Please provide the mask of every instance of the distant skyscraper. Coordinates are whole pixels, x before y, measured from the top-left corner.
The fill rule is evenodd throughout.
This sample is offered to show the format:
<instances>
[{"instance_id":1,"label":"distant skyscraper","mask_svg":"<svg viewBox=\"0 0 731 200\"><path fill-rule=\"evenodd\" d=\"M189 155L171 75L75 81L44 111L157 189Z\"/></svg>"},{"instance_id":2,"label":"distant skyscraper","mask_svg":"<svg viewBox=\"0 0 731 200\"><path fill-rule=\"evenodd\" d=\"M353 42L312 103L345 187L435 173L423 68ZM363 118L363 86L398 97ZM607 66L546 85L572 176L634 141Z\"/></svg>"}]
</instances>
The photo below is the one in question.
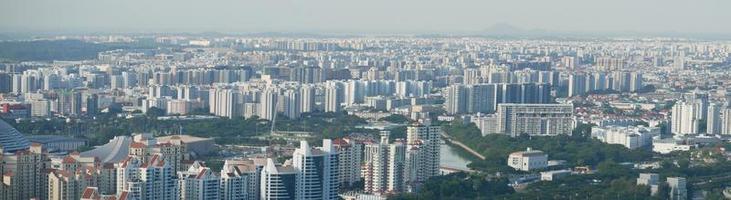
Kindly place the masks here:
<instances>
[{"instance_id":1,"label":"distant skyscraper","mask_svg":"<svg viewBox=\"0 0 731 200\"><path fill-rule=\"evenodd\" d=\"M345 100L344 100L347 105L351 105L361 103L363 103L364 99L366 95L366 84L363 82L359 80L351 80L346 83L346 87L344 93Z\"/></svg>"},{"instance_id":2,"label":"distant skyscraper","mask_svg":"<svg viewBox=\"0 0 731 200\"><path fill-rule=\"evenodd\" d=\"M282 100L280 101L283 105L282 106L284 113L284 115L291 119L298 119L302 113L301 104L302 99L301 95L300 90L295 89L285 90L282 96Z\"/></svg>"},{"instance_id":3,"label":"distant skyscraper","mask_svg":"<svg viewBox=\"0 0 731 200\"><path fill-rule=\"evenodd\" d=\"M479 85L471 85L466 88L467 96L467 108L466 112L471 113L479 113L477 112L486 113L493 113L497 102L496 101L498 93L498 85L494 84L481 84Z\"/></svg>"},{"instance_id":4,"label":"distant skyscraper","mask_svg":"<svg viewBox=\"0 0 731 200\"><path fill-rule=\"evenodd\" d=\"M344 101L344 91L343 84L340 82L328 82L325 87L325 112L338 112L342 109L341 105Z\"/></svg>"},{"instance_id":5,"label":"distant skyscraper","mask_svg":"<svg viewBox=\"0 0 731 200\"><path fill-rule=\"evenodd\" d=\"M122 72L122 87L126 88L130 88L134 87L138 85L137 76L137 74L132 72Z\"/></svg>"},{"instance_id":6,"label":"distant skyscraper","mask_svg":"<svg viewBox=\"0 0 731 200\"><path fill-rule=\"evenodd\" d=\"M577 96L584 95L584 94L586 90L586 76L582 74L571 74L570 76L569 74L568 89L568 96Z\"/></svg>"},{"instance_id":7,"label":"distant skyscraper","mask_svg":"<svg viewBox=\"0 0 731 200\"><path fill-rule=\"evenodd\" d=\"M13 84L12 79L12 75L4 72L0 72L0 93L7 93L12 92Z\"/></svg>"},{"instance_id":8,"label":"distant skyscraper","mask_svg":"<svg viewBox=\"0 0 731 200\"><path fill-rule=\"evenodd\" d=\"M46 90L50 90L57 89L61 87L61 78L59 75L55 74L50 74L46 76L45 76L43 81L44 81L43 89Z\"/></svg>"},{"instance_id":9,"label":"distant skyscraper","mask_svg":"<svg viewBox=\"0 0 731 200\"><path fill-rule=\"evenodd\" d=\"M461 114L467 112L468 99L468 95L467 88L463 85L452 85L447 87L445 97L445 109L448 114Z\"/></svg>"},{"instance_id":10,"label":"distant skyscraper","mask_svg":"<svg viewBox=\"0 0 731 200\"><path fill-rule=\"evenodd\" d=\"M13 74L12 77L12 92L16 94L21 94L22 92L21 87L22 79L22 75L20 74Z\"/></svg>"},{"instance_id":11,"label":"distant skyscraper","mask_svg":"<svg viewBox=\"0 0 731 200\"><path fill-rule=\"evenodd\" d=\"M700 108L695 104L687 102L681 101L675 104L672 109L671 122L671 130L674 135L698 134L699 130L699 126L700 120L698 117L698 112L700 112Z\"/></svg>"},{"instance_id":12,"label":"distant skyscraper","mask_svg":"<svg viewBox=\"0 0 731 200\"><path fill-rule=\"evenodd\" d=\"M110 77L110 88L113 89L120 89L124 88L124 86L123 77L120 75L113 75L111 76Z\"/></svg>"},{"instance_id":13,"label":"distant skyscraper","mask_svg":"<svg viewBox=\"0 0 731 200\"><path fill-rule=\"evenodd\" d=\"M642 73L634 72L632 74L631 72L630 90L630 91L635 92L640 90L644 87Z\"/></svg>"},{"instance_id":14,"label":"distant skyscraper","mask_svg":"<svg viewBox=\"0 0 731 200\"><path fill-rule=\"evenodd\" d=\"M38 85L36 83L37 79L35 76L28 74L23 74L21 77L21 82L20 93L26 93L33 92L37 89Z\"/></svg>"},{"instance_id":15,"label":"distant skyscraper","mask_svg":"<svg viewBox=\"0 0 731 200\"><path fill-rule=\"evenodd\" d=\"M697 109L696 116L697 119L702 120L706 119L707 111L709 103L709 95L706 91L702 91L697 88L695 90L690 93L686 94L685 100L695 105L696 109Z\"/></svg>"},{"instance_id":16,"label":"distant skyscraper","mask_svg":"<svg viewBox=\"0 0 731 200\"><path fill-rule=\"evenodd\" d=\"M89 116L94 116L98 113L99 107L99 99L97 94L89 94L86 99L86 107L85 105L86 110L86 114Z\"/></svg>"},{"instance_id":17,"label":"distant skyscraper","mask_svg":"<svg viewBox=\"0 0 731 200\"><path fill-rule=\"evenodd\" d=\"M463 83L466 84L477 84L481 83L481 80L480 71L476 69L466 69L464 70L463 71Z\"/></svg>"},{"instance_id":18,"label":"distant skyscraper","mask_svg":"<svg viewBox=\"0 0 731 200\"><path fill-rule=\"evenodd\" d=\"M706 133L711 134L721 134L721 122L720 111L722 107L723 106L713 103L711 103L708 108L707 118L706 120L707 124L707 128Z\"/></svg>"},{"instance_id":19,"label":"distant skyscraper","mask_svg":"<svg viewBox=\"0 0 731 200\"><path fill-rule=\"evenodd\" d=\"M279 95L276 89L267 89L262 92L262 94L260 97L260 109L258 113L259 117L262 119L273 120L275 116L276 114L277 116L277 108L279 101Z\"/></svg>"},{"instance_id":20,"label":"distant skyscraper","mask_svg":"<svg viewBox=\"0 0 731 200\"><path fill-rule=\"evenodd\" d=\"M211 88L209 94L209 108L211 113L217 116L221 116L230 118L239 117L243 115L243 95L240 91L228 89L221 89Z\"/></svg>"},{"instance_id":21,"label":"distant skyscraper","mask_svg":"<svg viewBox=\"0 0 731 200\"><path fill-rule=\"evenodd\" d=\"M301 101L300 105L301 109L301 112L305 113L312 112L315 110L315 96L316 90L314 85L302 85L300 89L301 97Z\"/></svg>"},{"instance_id":22,"label":"distant skyscraper","mask_svg":"<svg viewBox=\"0 0 731 200\"><path fill-rule=\"evenodd\" d=\"M731 135L731 108L730 108L726 107L728 108L724 108L722 112L723 114L721 135Z\"/></svg>"}]
</instances>

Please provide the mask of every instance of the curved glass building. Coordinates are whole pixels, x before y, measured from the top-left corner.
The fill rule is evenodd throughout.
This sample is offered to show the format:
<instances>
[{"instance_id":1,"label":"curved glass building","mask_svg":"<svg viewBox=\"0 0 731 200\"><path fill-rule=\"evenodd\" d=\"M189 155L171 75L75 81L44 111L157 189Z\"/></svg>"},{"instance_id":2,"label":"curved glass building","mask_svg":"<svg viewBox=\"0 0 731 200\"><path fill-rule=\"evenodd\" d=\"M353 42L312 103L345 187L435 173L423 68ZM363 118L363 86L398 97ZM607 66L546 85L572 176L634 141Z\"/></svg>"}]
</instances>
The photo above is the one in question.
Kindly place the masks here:
<instances>
[{"instance_id":1,"label":"curved glass building","mask_svg":"<svg viewBox=\"0 0 731 200\"><path fill-rule=\"evenodd\" d=\"M30 141L21 133L9 124L2 120L0 120L0 145L4 150L4 152L13 152L24 149L28 149L30 145Z\"/></svg>"}]
</instances>

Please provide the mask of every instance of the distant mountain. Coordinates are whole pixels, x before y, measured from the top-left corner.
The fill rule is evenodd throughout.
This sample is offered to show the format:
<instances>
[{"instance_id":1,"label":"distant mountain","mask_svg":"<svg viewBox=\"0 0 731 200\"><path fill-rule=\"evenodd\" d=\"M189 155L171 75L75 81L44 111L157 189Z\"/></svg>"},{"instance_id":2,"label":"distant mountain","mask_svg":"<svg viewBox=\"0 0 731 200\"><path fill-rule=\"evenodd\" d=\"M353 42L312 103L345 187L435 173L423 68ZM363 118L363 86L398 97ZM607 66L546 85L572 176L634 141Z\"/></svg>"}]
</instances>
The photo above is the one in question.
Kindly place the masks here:
<instances>
[{"instance_id":1,"label":"distant mountain","mask_svg":"<svg viewBox=\"0 0 731 200\"><path fill-rule=\"evenodd\" d=\"M481 33L487 35L501 35L505 36L514 35L522 35L526 33L527 31L523 29L509 24L503 23L493 24L492 26L482 30Z\"/></svg>"}]
</instances>

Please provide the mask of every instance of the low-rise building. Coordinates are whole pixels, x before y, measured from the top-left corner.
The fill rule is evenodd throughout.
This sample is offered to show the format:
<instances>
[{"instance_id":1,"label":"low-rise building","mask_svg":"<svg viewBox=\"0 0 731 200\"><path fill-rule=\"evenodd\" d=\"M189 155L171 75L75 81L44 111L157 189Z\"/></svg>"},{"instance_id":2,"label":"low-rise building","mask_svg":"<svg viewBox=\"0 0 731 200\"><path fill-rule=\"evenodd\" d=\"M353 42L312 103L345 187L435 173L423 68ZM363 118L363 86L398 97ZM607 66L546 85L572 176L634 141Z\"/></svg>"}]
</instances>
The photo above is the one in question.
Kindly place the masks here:
<instances>
[{"instance_id":1,"label":"low-rise building","mask_svg":"<svg viewBox=\"0 0 731 200\"><path fill-rule=\"evenodd\" d=\"M592 138L595 138L605 143L612 144L619 144L624 146L630 149L634 149L651 145L653 137L660 136L660 128L656 127L634 126L603 126L601 127L593 127L591 134Z\"/></svg>"},{"instance_id":2,"label":"low-rise building","mask_svg":"<svg viewBox=\"0 0 731 200\"><path fill-rule=\"evenodd\" d=\"M511 153L508 158L508 165L513 168L517 170L524 171L529 171L537 169L541 169L547 167L548 159L548 155L543 152L538 150L533 150L528 147L526 151L522 151Z\"/></svg>"},{"instance_id":3,"label":"low-rise building","mask_svg":"<svg viewBox=\"0 0 731 200\"><path fill-rule=\"evenodd\" d=\"M552 181L559 178L570 175L571 174L571 170L565 169L561 169L563 170L554 170L552 171L540 172L542 181Z\"/></svg>"},{"instance_id":4,"label":"low-rise building","mask_svg":"<svg viewBox=\"0 0 731 200\"><path fill-rule=\"evenodd\" d=\"M28 140L32 142L41 144L50 152L63 152L74 151L80 147L85 146L87 142L85 139L73 138L64 136L54 135L31 135L33 136L28 136Z\"/></svg>"},{"instance_id":5,"label":"low-rise building","mask_svg":"<svg viewBox=\"0 0 731 200\"><path fill-rule=\"evenodd\" d=\"M665 139L659 139L653 140L652 147L653 145L653 151L662 154L667 154L674 151L689 151L694 145L685 144L673 138L667 138Z\"/></svg>"}]
</instances>

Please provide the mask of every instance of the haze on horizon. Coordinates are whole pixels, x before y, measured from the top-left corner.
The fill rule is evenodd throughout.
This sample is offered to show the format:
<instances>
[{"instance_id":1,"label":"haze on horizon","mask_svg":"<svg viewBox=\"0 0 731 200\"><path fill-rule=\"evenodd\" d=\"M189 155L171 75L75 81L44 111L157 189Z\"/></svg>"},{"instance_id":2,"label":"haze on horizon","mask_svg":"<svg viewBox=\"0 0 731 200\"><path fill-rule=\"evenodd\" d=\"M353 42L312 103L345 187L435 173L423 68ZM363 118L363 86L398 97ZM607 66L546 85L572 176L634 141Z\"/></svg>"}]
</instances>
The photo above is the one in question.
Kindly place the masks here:
<instances>
[{"instance_id":1,"label":"haze on horizon","mask_svg":"<svg viewBox=\"0 0 731 200\"><path fill-rule=\"evenodd\" d=\"M491 0L372 0L364 1L342 0L125 0L0 0L0 32L218 32L241 33L264 32L292 32L393 33L475 33L497 24L507 24L526 29L537 29L561 32L592 32L682 33L731 34L731 26L727 24L731 17L731 1L727 0L520 0L505 1Z\"/></svg>"}]
</instances>

